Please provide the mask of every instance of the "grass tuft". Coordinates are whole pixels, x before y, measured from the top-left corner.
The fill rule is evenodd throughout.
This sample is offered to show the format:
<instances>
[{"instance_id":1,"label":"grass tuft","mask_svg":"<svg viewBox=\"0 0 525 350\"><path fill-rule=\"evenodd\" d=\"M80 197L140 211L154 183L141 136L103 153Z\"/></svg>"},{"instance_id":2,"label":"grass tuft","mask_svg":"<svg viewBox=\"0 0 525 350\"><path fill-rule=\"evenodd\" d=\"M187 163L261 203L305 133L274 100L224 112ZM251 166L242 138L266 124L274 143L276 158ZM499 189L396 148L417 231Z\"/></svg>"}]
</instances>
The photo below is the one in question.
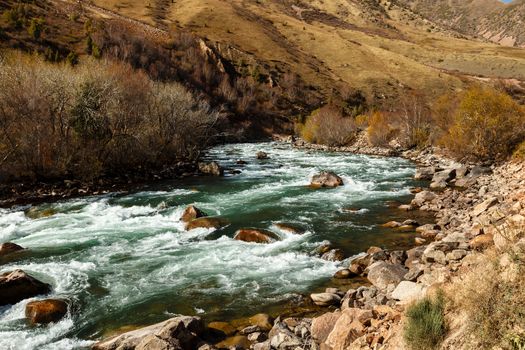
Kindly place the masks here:
<instances>
[{"instance_id":1,"label":"grass tuft","mask_svg":"<svg viewBox=\"0 0 525 350\"><path fill-rule=\"evenodd\" d=\"M408 319L405 326L404 333L405 340L409 348L417 350L426 350L435 349L442 341L446 332L446 324L444 316L445 300L443 293L439 292L435 298L427 297L411 305L408 309L406 314Z\"/></svg>"}]
</instances>

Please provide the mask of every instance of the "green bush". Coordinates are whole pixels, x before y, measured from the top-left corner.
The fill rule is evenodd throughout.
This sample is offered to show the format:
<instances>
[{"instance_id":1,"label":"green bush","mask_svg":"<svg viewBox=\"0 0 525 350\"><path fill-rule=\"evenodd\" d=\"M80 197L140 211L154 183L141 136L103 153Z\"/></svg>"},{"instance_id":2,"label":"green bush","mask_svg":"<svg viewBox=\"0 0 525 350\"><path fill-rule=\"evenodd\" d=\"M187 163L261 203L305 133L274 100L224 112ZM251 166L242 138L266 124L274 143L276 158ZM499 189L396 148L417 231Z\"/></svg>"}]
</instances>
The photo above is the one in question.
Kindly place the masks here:
<instances>
[{"instance_id":1,"label":"green bush","mask_svg":"<svg viewBox=\"0 0 525 350\"><path fill-rule=\"evenodd\" d=\"M406 311L407 319L404 330L404 337L407 344L411 349L422 350L427 350L436 349L443 339L446 332L446 325L444 315L445 300L442 292L434 298L427 297L413 304Z\"/></svg>"}]
</instances>

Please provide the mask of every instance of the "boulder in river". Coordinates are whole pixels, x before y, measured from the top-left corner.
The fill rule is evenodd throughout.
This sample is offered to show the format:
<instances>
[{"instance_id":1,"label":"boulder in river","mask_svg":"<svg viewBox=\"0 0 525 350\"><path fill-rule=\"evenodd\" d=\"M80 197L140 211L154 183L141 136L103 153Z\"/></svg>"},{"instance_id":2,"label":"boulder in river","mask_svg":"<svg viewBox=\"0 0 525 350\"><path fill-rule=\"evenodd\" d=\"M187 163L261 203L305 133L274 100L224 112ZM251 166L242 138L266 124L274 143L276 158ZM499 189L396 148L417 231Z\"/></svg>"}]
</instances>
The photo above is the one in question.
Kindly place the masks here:
<instances>
[{"instance_id":1,"label":"boulder in river","mask_svg":"<svg viewBox=\"0 0 525 350\"><path fill-rule=\"evenodd\" d=\"M186 224L186 230L190 230L198 228L217 229L219 229L229 225L229 221L225 219L216 217L202 217L193 220Z\"/></svg>"},{"instance_id":2,"label":"boulder in river","mask_svg":"<svg viewBox=\"0 0 525 350\"><path fill-rule=\"evenodd\" d=\"M25 313L26 317L31 324L46 324L54 322L57 322L64 317L67 313L68 305L65 301L57 299L48 299L42 300L29 302L26 306Z\"/></svg>"},{"instance_id":3,"label":"boulder in river","mask_svg":"<svg viewBox=\"0 0 525 350\"><path fill-rule=\"evenodd\" d=\"M257 229L239 229L235 234L234 239L240 241L258 243L270 243L279 239L278 235L272 232L267 230Z\"/></svg>"},{"instance_id":4,"label":"boulder in river","mask_svg":"<svg viewBox=\"0 0 525 350\"><path fill-rule=\"evenodd\" d=\"M278 228L280 230L290 234L304 234L305 232L305 230L295 225L283 223L275 223L274 226Z\"/></svg>"},{"instance_id":5,"label":"boulder in river","mask_svg":"<svg viewBox=\"0 0 525 350\"><path fill-rule=\"evenodd\" d=\"M193 205L189 205L185 210L182 215L180 220L186 223L187 223L195 219L208 216L207 214L198 208Z\"/></svg>"},{"instance_id":6,"label":"boulder in river","mask_svg":"<svg viewBox=\"0 0 525 350\"><path fill-rule=\"evenodd\" d=\"M7 242L0 245L0 256L4 256L9 254L24 250L24 248L14 243L8 242Z\"/></svg>"},{"instance_id":7,"label":"boulder in river","mask_svg":"<svg viewBox=\"0 0 525 350\"><path fill-rule=\"evenodd\" d=\"M256 153L256 158L260 160L270 159L269 158L269 157L267 153L262 151L260 151Z\"/></svg>"},{"instance_id":8,"label":"boulder in river","mask_svg":"<svg viewBox=\"0 0 525 350\"><path fill-rule=\"evenodd\" d=\"M321 258L321 259L329 261L334 261L332 262L341 261L345 259L345 257L344 252L340 249L332 249L322 255Z\"/></svg>"},{"instance_id":9,"label":"boulder in river","mask_svg":"<svg viewBox=\"0 0 525 350\"><path fill-rule=\"evenodd\" d=\"M198 163L198 168L201 173L208 175L218 176L222 176L224 172L222 168L218 163L213 161L214 162L202 162Z\"/></svg>"},{"instance_id":10,"label":"boulder in river","mask_svg":"<svg viewBox=\"0 0 525 350\"><path fill-rule=\"evenodd\" d=\"M336 173L324 171L319 174L314 176L313 177L311 181L311 186L314 187L329 187L333 188L344 185L343 179L339 176Z\"/></svg>"},{"instance_id":11,"label":"boulder in river","mask_svg":"<svg viewBox=\"0 0 525 350\"><path fill-rule=\"evenodd\" d=\"M51 290L51 286L36 279L21 270L16 270L4 273L0 275L0 306L15 304L25 299L44 294L48 294Z\"/></svg>"}]
</instances>

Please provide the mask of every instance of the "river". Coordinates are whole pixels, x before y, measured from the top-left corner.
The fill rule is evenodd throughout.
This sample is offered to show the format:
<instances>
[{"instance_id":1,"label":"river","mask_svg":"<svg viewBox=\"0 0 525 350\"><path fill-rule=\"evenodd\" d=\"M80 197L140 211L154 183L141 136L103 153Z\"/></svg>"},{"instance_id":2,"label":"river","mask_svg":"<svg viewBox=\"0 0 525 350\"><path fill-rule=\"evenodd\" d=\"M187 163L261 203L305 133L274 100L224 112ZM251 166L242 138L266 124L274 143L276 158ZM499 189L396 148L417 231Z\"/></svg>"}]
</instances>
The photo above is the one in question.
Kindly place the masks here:
<instances>
[{"instance_id":1,"label":"river","mask_svg":"<svg viewBox=\"0 0 525 350\"><path fill-rule=\"evenodd\" d=\"M327 240L351 257L376 244L385 248L406 247L412 244L414 233L399 233L379 227L381 223L407 215L390 207L390 201L408 201L411 197L409 189L417 184L412 178L416 165L404 159L299 150L281 143L228 144L214 148L206 156L226 167L242 170L240 174L221 177L198 177L152 185L134 193L114 193L38 205L37 210L50 216L33 219L26 216L23 208L0 209L0 242L11 241L30 249L19 259L0 266L0 272L21 269L53 286L52 297L69 299L72 306L69 315L58 323L39 327L28 327L24 318L24 309L28 300L0 309L0 349L75 349L89 346L93 340L121 327L155 323L176 314L201 315L210 321L250 315L287 302L298 293L305 293L325 286L342 264L322 260L313 252ZM179 219L185 207L192 203L211 215L219 215L230 220L232 224L219 232L202 229L186 232ZM282 240L269 244L254 244L232 240L235 230L243 227L270 229L279 234ZM308 187L309 178L320 170L332 170L343 177L345 186L334 189L312 189ZM286 234L272 225L276 222L295 224L307 230L303 235ZM255 155L258 150L266 151L271 159L257 160ZM246 160L247 165L236 165L238 159Z\"/></svg>"}]
</instances>

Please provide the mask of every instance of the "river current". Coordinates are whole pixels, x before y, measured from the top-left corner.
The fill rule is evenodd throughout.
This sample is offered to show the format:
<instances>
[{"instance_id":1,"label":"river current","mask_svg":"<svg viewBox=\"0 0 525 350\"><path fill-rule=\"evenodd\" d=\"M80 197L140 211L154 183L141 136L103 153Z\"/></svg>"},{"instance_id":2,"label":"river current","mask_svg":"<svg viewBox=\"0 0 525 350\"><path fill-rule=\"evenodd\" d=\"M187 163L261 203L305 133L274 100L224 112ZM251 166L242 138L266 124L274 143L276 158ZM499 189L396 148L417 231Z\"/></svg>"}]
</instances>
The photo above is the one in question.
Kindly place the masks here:
<instances>
[{"instance_id":1,"label":"river current","mask_svg":"<svg viewBox=\"0 0 525 350\"><path fill-rule=\"evenodd\" d=\"M24 309L29 299L12 306L0 308L0 349L74 349L88 347L93 341L121 327L152 324L176 314L201 315L209 320L220 320L251 315L284 302L298 293L307 293L326 284L343 264L322 260L313 252L323 243L330 242L351 257L374 245L390 248L409 246L413 240L412 233L398 233L380 227L381 223L407 215L391 208L391 201L409 201L411 187L418 184L411 179L416 166L407 160L294 149L278 142L228 145L213 148L207 155L208 159L217 161L225 167L243 171L235 175L227 173L225 177L198 177L155 184L133 193L115 193L39 205L36 210L47 214L34 220L24 214L26 208L0 209L0 242L12 241L30 250L19 259L0 266L0 273L19 268L54 287L50 297L68 299L72 306L68 316L58 323L39 327L28 326L24 318ZM187 233L179 219L185 207L194 204L209 214L226 218L232 223L220 232L200 228ZM247 243L233 240L234 231L244 227L264 228L276 232L282 239L272 244ZM346 185L335 189L312 189L307 186L311 177L321 170L332 170L343 177ZM293 224L307 230L304 235L293 235L279 230L273 225L278 222ZM255 154L260 150L268 152L270 159L257 161ZM246 160L246 165L235 164L238 159Z\"/></svg>"}]
</instances>

